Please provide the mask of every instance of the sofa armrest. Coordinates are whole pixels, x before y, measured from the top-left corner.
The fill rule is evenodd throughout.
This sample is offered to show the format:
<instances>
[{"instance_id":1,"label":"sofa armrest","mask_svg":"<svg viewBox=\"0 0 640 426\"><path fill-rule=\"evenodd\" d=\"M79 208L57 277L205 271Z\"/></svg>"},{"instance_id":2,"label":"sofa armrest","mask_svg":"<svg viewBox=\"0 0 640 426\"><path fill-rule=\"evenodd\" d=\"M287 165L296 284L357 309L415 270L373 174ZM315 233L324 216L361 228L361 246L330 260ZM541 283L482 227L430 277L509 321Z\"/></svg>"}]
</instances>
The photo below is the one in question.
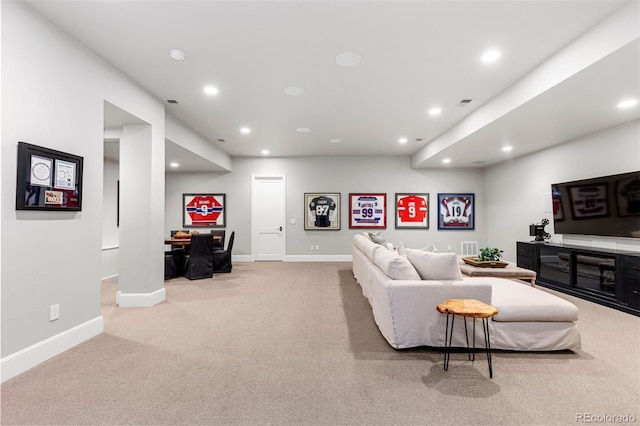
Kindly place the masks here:
<instances>
[{"instance_id":1,"label":"sofa armrest","mask_svg":"<svg viewBox=\"0 0 640 426\"><path fill-rule=\"evenodd\" d=\"M490 303L492 296L492 287L490 283L484 282L473 282L476 280L450 281L399 280L387 279L383 281L374 279L371 290L372 294L371 301L374 317L379 328L389 343L396 348L403 348L424 345L424 341L437 342L442 339L444 327L440 327L443 316L436 310L436 306L448 299L462 298L469 299L476 299L485 303Z\"/></svg>"}]
</instances>

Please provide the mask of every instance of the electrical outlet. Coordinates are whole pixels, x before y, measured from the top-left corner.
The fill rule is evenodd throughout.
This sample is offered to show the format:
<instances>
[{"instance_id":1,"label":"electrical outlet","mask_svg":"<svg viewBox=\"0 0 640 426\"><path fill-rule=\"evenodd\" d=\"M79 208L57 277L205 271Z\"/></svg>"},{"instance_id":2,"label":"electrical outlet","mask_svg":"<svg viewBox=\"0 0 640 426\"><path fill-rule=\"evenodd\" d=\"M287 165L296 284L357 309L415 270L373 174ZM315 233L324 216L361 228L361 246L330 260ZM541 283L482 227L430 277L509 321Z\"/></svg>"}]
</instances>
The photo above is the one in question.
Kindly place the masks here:
<instances>
[{"instance_id":1,"label":"electrical outlet","mask_svg":"<svg viewBox=\"0 0 640 426\"><path fill-rule=\"evenodd\" d=\"M50 306L50 322L59 319L59 304L55 304Z\"/></svg>"},{"instance_id":2,"label":"electrical outlet","mask_svg":"<svg viewBox=\"0 0 640 426\"><path fill-rule=\"evenodd\" d=\"M313 251L314 249L314 244L313 246L312 244L310 249Z\"/></svg>"},{"instance_id":3,"label":"electrical outlet","mask_svg":"<svg viewBox=\"0 0 640 426\"><path fill-rule=\"evenodd\" d=\"M297 219L293 218L291 219L290 220L290 224L294 225L296 224L296 220Z\"/></svg>"},{"instance_id":4,"label":"electrical outlet","mask_svg":"<svg viewBox=\"0 0 640 426\"><path fill-rule=\"evenodd\" d=\"M447 250L450 251L451 251L452 247L451 245L448 245Z\"/></svg>"},{"instance_id":5,"label":"electrical outlet","mask_svg":"<svg viewBox=\"0 0 640 426\"><path fill-rule=\"evenodd\" d=\"M320 250L319 245L315 245L315 250L318 251Z\"/></svg>"}]
</instances>

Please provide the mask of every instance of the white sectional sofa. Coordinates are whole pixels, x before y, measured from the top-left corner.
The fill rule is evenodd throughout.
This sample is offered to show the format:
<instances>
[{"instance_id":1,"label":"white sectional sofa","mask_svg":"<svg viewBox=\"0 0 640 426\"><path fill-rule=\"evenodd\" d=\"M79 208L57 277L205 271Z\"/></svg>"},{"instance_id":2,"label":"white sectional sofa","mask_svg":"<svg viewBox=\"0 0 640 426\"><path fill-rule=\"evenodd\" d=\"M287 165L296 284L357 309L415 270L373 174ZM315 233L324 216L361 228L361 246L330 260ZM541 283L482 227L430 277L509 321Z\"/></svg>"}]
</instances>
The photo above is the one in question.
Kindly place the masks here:
<instances>
[{"instance_id":1,"label":"white sectional sofa","mask_svg":"<svg viewBox=\"0 0 640 426\"><path fill-rule=\"evenodd\" d=\"M411 256L402 256L384 246L373 242L362 234L356 234L352 246L353 272L372 308L374 319L383 336L393 348L400 349L423 346L444 347L446 316L436 311L436 306L448 299L476 299L497 307L499 312L489 323L492 349L531 351L574 350L580 348L580 335L575 322L578 318L578 309L572 303L524 283L500 278L461 277L456 254L432 254L423 256L413 250ZM453 346L466 347L463 320L458 319L454 328ZM476 329L476 341L480 348L483 344L482 328L479 323ZM450 268L453 262L458 269L457 274ZM442 280L431 278L433 274L443 276Z\"/></svg>"}]
</instances>

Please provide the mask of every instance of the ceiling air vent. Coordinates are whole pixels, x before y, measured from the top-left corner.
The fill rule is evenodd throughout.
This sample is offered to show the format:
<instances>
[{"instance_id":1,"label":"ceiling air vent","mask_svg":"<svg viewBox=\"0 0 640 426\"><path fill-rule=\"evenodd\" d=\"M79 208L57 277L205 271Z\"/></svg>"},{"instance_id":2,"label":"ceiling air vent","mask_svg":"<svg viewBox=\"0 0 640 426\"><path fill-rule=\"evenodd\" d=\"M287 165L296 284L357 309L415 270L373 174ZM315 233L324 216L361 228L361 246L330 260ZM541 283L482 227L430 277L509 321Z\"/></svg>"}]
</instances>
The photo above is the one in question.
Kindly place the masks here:
<instances>
[{"instance_id":1,"label":"ceiling air vent","mask_svg":"<svg viewBox=\"0 0 640 426\"><path fill-rule=\"evenodd\" d=\"M178 104L178 101L173 99L169 99L165 101L168 103L171 104Z\"/></svg>"},{"instance_id":2,"label":"ceiling air vent","mask_svg":"<svg viewBox=\"0 0 640 426\"><path fill-rule=\"evenodd\" d=\"M472 99L463 99L459 102L458 106L463 107L467 105L472 102Z\"/></svg>"},{"instance_id":3,"label":"ceiling air vent","mask_svg":"<svg viewBox=\"0 0 640 426\"><path fill-rule=\"evenodd\" d=\"M225 139L217 139L218 142L222 143L226 142Z\"/></svg>"},{"instance_id":4,"label":"ceiling air vent","mask_svg":"<svg viewBox=\"0 0 640 426\"><path fill-rule=\"evenodd\" d=\"M474 160L472 164L476 164L478 165L480 164L484 164L488 162L485 160L476 160L475 162Z\"/></svg>"}]
</instances>

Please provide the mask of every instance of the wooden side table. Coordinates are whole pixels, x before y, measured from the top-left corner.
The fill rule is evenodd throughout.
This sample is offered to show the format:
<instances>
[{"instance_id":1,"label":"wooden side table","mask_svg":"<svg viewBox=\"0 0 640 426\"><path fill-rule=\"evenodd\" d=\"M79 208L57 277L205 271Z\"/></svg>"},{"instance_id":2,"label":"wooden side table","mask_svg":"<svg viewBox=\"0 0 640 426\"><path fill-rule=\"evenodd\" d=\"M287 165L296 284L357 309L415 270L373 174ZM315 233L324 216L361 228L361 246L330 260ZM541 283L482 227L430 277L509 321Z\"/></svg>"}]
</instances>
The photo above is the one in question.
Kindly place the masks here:
<instances>
[{"instance_id":1,"label":"wooden side table","mask_svg":"<svg viewBox=\"0 0 640 426\"><path fill-rule=\"evenodd\" d=\"M474 299L448 299L444 303L437 305L437 311L447 315L447 320L445 334L445 349L444 370L448 371L451 349L454 320L456 315L464 317L466 343L469 351L469 359L474 361L475 357L475 318L482 318L484 335L490 378L492 378L492 365L490 343L490 337L488 323L488 319L499 313L497 308ZM473 318L473 351L469 350L469 345L466 318ZM451 325L449 325L449 318L451 315Z\"/></svg>"}]
</instances>

